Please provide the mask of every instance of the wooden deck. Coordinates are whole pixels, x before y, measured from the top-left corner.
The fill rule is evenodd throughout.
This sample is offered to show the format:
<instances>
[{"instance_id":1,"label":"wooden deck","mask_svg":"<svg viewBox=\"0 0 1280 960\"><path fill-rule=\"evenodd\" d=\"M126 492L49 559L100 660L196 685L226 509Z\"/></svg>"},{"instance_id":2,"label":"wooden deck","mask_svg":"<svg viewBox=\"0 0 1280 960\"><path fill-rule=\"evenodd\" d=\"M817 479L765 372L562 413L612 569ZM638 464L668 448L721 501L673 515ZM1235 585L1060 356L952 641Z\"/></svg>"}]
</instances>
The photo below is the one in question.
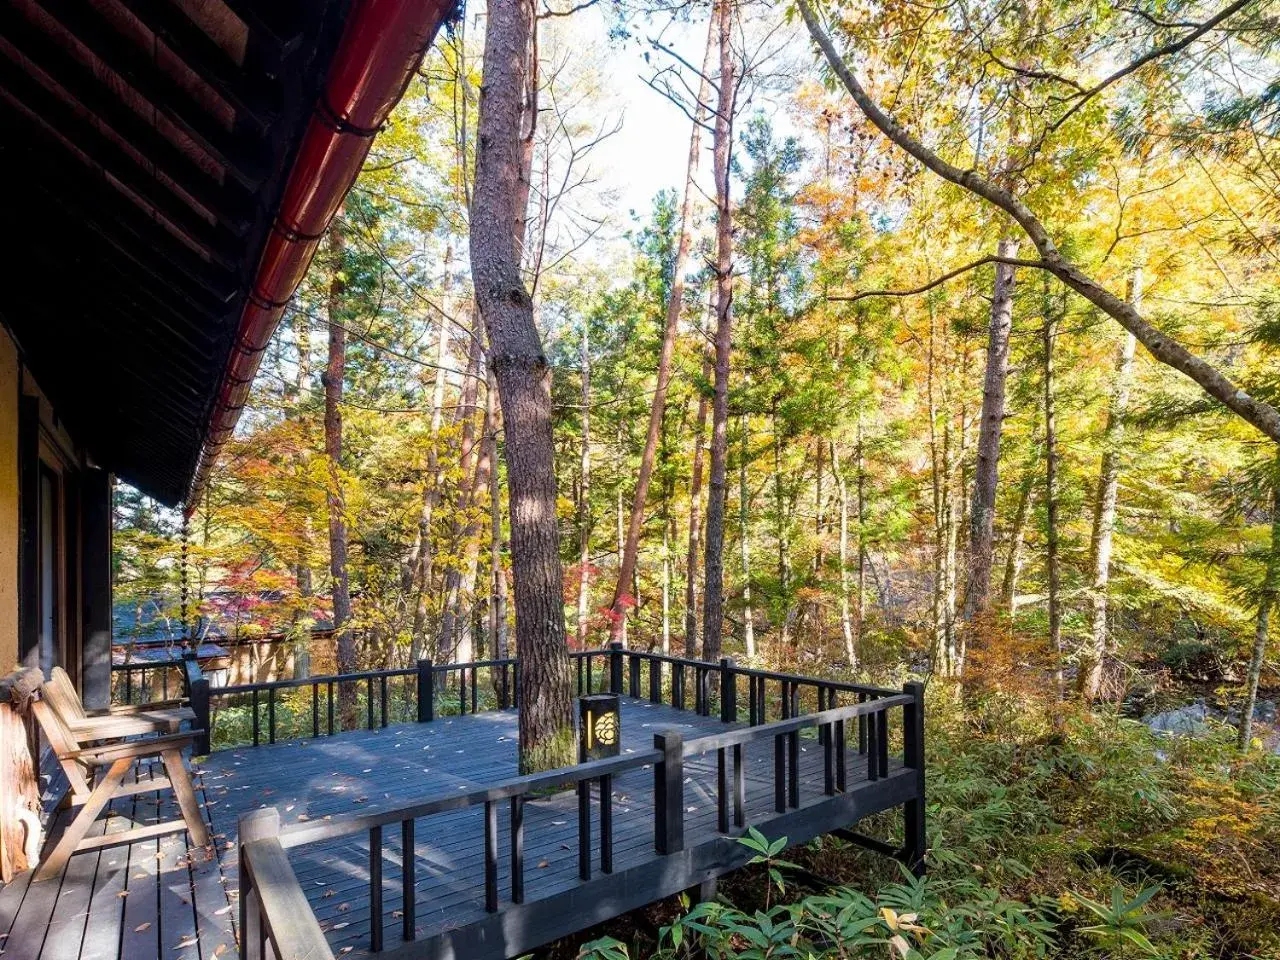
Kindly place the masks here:
<instances>
[{"instance_id":1,"label":"wooden deck","mask_svg":"<svg viewBox=\"0 0 1280 960\"><path fill-rule=\"evenodd\" d=\"M237 956L237 818L262 806L276 806L284 824L317 821L392 807L455 790L470 791L516 775L516 713L499 711L214 753L202 763L198 784L219 854L213 863L188 847L185 835L75 856L61 878L36 885L22 877L0 892L0 927L6 960L234 960ZM613 873L600 873L597 835L592 883L579 879L577 801L572 791L532 801L525 806L525 903L511 904L508 864L499 860L500 913L485 911L483 807L471 807L423 818L415 824L415 943L403 944L399 830L388 830L383 842L382 925L387 953L402 947L421 957L492 955L538 942L542 932L558 937L653 900L655 886L715 876L746 860L746 849L717 831L716 755L685 759L685 852L676 858L654 853L654 774L648 766L613 779ZM746 823L772 824L797 842L903 802L914 787L914 773L892 760L886 777L867 783L865 758L848 753L849 789L837 798L823 797L823 752L816 740L803 740L800 754L801 808L779 815L774 808L774 757L766 742L746 745ZM289 859L336 956L364 953L370 944L368 835L363 833L293 848ZM654 732L675 727L689 740L728 729L720 720L637 699L623 698L623 753L652 750ZM117 802L99 827L108 831L173 815L170 799L146 795ZM508 850L509 825L503 812L498 850ZM824 816L816 820L806 805L821 800Z\"/></svg>"}]
</instances>

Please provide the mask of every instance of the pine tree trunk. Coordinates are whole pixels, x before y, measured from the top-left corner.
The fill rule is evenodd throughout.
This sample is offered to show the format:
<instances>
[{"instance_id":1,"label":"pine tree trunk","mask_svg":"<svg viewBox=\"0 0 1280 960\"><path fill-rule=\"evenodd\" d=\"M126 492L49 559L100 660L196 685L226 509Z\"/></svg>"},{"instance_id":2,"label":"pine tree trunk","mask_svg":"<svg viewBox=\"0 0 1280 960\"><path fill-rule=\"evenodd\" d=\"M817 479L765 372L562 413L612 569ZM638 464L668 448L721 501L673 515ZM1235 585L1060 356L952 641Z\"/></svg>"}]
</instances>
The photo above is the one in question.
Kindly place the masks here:
<instances>
[{"instance_id":1,"label":"pine tree trunk","mask_svg":"<svg viewBox=\"0 0 1280 960\"><path fill-rule=\"evenodd\" d=\"M747 658L752 661L756 655L756 647L751 589L750 536L749 514L750 510L750 498L747 477L749 446L749 434L746 415L740 418L739 501L739 521L741 561L743 581L743 605L744 645Z\"/></svg>"},{"instance_id":2,"label":"pine tree trunk","mask_svg":"<svg viewBox=\"0 0 1280 960\"><path fill-rule=\"evenodd\" d=\"M619 571L621 571L622 558L625 551L626 531L626 516L622 483L620 476L615 492L615 510L616 552L618 559ZM625 463L623 436L623 426L620 420L616 427L617 463ZM621 621L620 631L616 638L626 646L628 640L628 619L624 617ZM639 599L633 586L627 593L624 600L628 607L637 606ZM625 582L619 575L619 582Z\"/></svg>"},{"instance_id":3,"label":"pine tree trunk","mask_svg":"<svg viewBox=\"0 0 1280 960\"><path fill-rule=\"evenodd\" d=\"M997 264L991 308L983 396L972 501L967 562L967 581L963 614L966 621L987 612L990 606L992 571L994 563L994 531L998 488L999 454L1003 426L1015 279L1015 268L1005 264ZM1017 256L1016 244L1007 239L1000 239L997 254L1003 258Z\"/></svg>"},{"instance_id":4,"label":"pine tree trunk","mask_svg":"<svg viewBox=\"0 0 1280 960\"><path fill-rule=\"evenodd\" d=\"M565 632L549 368L534 321L532 301L521 278L517 226L524 221L524 209L517 205L522 154L522 94L527 84L534 25L532 7L523 0L488 0L483 83L480 100L474 195L470 219L470 250L477 302L486 325L504 421L516 617L516 648L519 661L519 754L522 774L553 768L574 762L572 679Z\"/></svg>"},{"instance_id":5,"label":"pine tree trunk","mask_svg":"<svg viewBox=\"0 0 1280 960\"><path fill-rule=\"evenodd\" d=\"M772 429L774 498L775 502L775 539L777 551L777 574L781 604L781 617L779 641L783 650L789 650L791 646L792 609L793 603L790 594L792 580L791 573L789 514L782 469L782 439L778 426L777 402L775 398L771 417Z\"/></svg>"},{"instance_id":6,"label":"pine tree trunk","mask_svg":"<svg viewBox=\"0 0 1280 960\"><path fill-rule=\"evenodd\" d=\"M1054 343L1057 327L1057 318L1046 291L1046 316L1042 331L1044 358L1043 382L1044 399L1046 539L1046 564L1048 589L1049 648L1055 660L1054 674L1056 682L1061 692L1063 655L1061 621L1061 576L1059 551L1058 454L1056 429Z\"/></svg>"},{"instance_id":7,"label":"pine tree trunk","mask_svg":"<svg viewBox=\"0 0 1280 960\"><path fill-rule=\"evenodd\" d=\"M857 561L856 588L854 610L854 625L855 635L860 643L865 625L866 579L868 563L866 536L866 483L865 450L862 413L857 416L855 443L856 483Z\"/></svg>"},{"instance_id":8,"label":"pine tree trunk","mask_svg":"<svg viewBox=\"0 0 1280 960\"><path fill-rule=\"evenodd\" d=\"M1245 751L1250 747L1253 715L1256 708L1258 687L1269 641L1269 629L1270 615L1280 592L1280 449L1277 449L1272 469L1271 484L1272 506L1271 542L1255 624L1255 639L1251 655L1246 684L1246 696L1242 709L1238 737L1239 750Z\"/></svg>"},{"instance_id":9,"label":"pine tree trunk","mask_svg":"<svg viewBox=\"0 0 1280 960\"><path fill-rule=\"evenodd\" d=\"M581 443L579 477L579 501L577 507L577 515L579 558L579 584L577 600L576 633L578 649L586 649L588 626L590 586L590 538L591 534L590 475L591 466L590 443L591 368L588 321L583 320L581 351Z\"/></svg>"},{"instance_id":10,"label":"pine tree trunk","mask_svg":"<svg viewBox=\"0 0 1280 960\"><path fill-rule=\"evenodd\" d=\"M413 573L414 611L411 634L411 662L416 663L422 654L422 642L426 634L427 608L427 597L431 584L433 569L434 547L432 540L432 525L435 509L438 504L441 484L438 444L442 423L448 353L449 327L448 321L442 317L437 334L436 365L433 389L427 466L419 515L414 554L411 561ZM450 256L446 253L446 264L450 263Z\"/></svg>"},{"instance_id":11,"label":"pine tree trunk","mask_svg":"<svg viewBox=\"0 0 1280 960\"><path fill-rule=\"evenodd\" d=\"M732 0L718 0L715 9L719 55L713 153L717 208L717 241L715 265L716 311L714 382L705 558L703 638L702 658L713 662L719 659L722 650L724 569L723 560L727 457L728 388L732 335L732 217L730 191L730 166L736 77L731 42Z\"/></svg>"},{"instance_id":12,"label":"pine tree trunk","mask_svg":"<svg viewBox=\"0 0 1280 960\"><path fill-rule=\"evenodd\" d=\"M839 538L839 555L841 594L841 624L846 661L851 671L857 670L857 638L853 622L849 565L849 509L848 484L840 462L836 446L833 440L830 445L830 458L832 471L838 490Z\"/></svg>"},{"instance_id":13,"label":"pine tree trunk","mask_svg":"<svg viewBox=\"0 0 1280 960\"><path fill-rule=\"evenodd\" d=\"M690 506L688 544L686 563L684 635L684 652L686 657L695 658L698 654L699 629L698 616L698 587L699 547L701 539L701 513L705 442L709 405L706 393L700 390L695 425L694 448L690 486ZM710 380L712 368L711 351L704 351L700 383Z\"/></svg>"},{"instance_id":14,"label":"pine tree trunk","mask_svg":"<svg viewBox=\"0 0 1280 960\"><path fill-rule=\"evenodd\" d=\"M628 605L625 598L636 575L637 558L647 499L672 372L672 362L684 299L685 277L693 233L692 218L696 187L695 180L700 158L703 106L709 99L709 77L717 23L714 18L709 27L686 167L686 174L670 290L646 437L641 459L617 580L611 603L610 636L611 641L621 640L625 627Z\"/></svg>"},{"instance_id":15,"label":"pine tree trunk","mask_svg":"<svg viewBox=\"0 0 1280 960\"><path fill-rule=\"evenodd\" d=\"M1035 496L1036 467L1040 459L1039 445L1033 445L1033 455L1020 488L1013 526L1010 532L1008 554L1002 584L1001 601L1011 620L1017 614L1017 587L1024 563L1024 538Z\"/></svg>"},{"instance_id":16,"label":"pine tree trunk","mask_svg":"<svg viewBox=\"0 0 1280 960\"><path fill-rule=\"evenodd\" d=\"M313 621L313 579L311 566L314 549L314 535L311 513L307 511L301 521L300 541L297 548L294 568L297 599L295 621ZM298 355L294 391L293 416L301 418L307 395L311 387L311 348L310 317L305 311L299 310L294 313L294 329ZM298 626L300 633L294 644L294 678L305 678L310 676L312 625L308 624L305 628ZM305 443L299 446L299 464L305 475L306 465L310 459L310 451Z\"/></svg>"},{"instance_id":17,"label":"pine tree trunk","mask_svg":"<svg viewBox=\"0 0 1280 960\"><path fill-rule=\"evenodd\" d=\"M332 261L327 303L328 319L328 362L322 378L325 400L324 427L325 451L329 469L329 488L328 495L330 563L334 634L336 643L338 673L355 673L358 667L355 640L350 623L352 617L348 565L348 543L340 467L343 447L341 406L345 373L345 329L343 325L342 306L346 286L343 272L345 245L341 224L336 218L328 233ZM356 690L354 684L344 683L339 688L339 707L344 727L354 727L356 720Z\"/></svg>"},{"instance_id":18,"label":"pine tree trunk","mask_svg":"<svg viewBox=\"0 0 1280 960\"><path fill-rule=\"evenodd\" d=\"M1090 702L1099 696L1107 641L1107 613L1109 584L1125 417L1127 411L1137 339L1131 334L1126 334L1117 361L1115 385L1103 435L1103 448L1096 494L1091 544L1092 571L1090 632L1081 659L1077 681L1078 693ZM1136 267L1130 276L1128 298L1135 309L1141 309L1141 272Z\"/></svg>"},{"instance_id":19,"label":"pine tree trunk","mask_svg":"<svg viewBox=\"0 0 1280 960\"><path fill-rule=\"evenodd\" d=\"M473 464L479 444L475 435L475 419L481 358L483 347L477 331L472 332L459 412L462 425L459 456L459 481L452 533L451 557L445 570L444 593L440 623L435 646L437 660L445 662L469 662L469 652L459 649L459 629L465 625L467 618L461 613L462 581L468 559L470 542L475 537L477 524L472 518L474 499L479 488L480 475L473 476Z\"/></svg>"},{"instance_id":20,"label":"pine tree trunk","mask_svg":"<svg viewBox=\"0 0 1280 960\"><path fill-rule=\"evenodd\" d=\"M947 566L947 534L950 468L948 434L944 426L940 429L939 420L940 414L937 396L938 383L938 326L933 306L928 304L929 326L927 350L926 392L928 411L932 501L934 522L931 659L935 670L946 676L953 675L949 654L949 619L946 608L946 595L949 576Z\"/></svg>"},{"instance_id":21,"label":"pine tree trunk","mask_svg":"<svg viewBox=\"0 0 1280 960\"><path fill-rule=\"evenodd\" d=\"M466 520L462 535L464 549L460 582L454 606L457 611L457 660L462 663L484 658L478 655L474 641L474 630L476 606L476 584L479 572L483 519L488 510L481 511L480 505L490 489L490 480L493 464L485 437L491 430L489 415L486 409L479 445L480 452L476 464L474 480L467 495Z\"/></svg>"},{"instance_id":22,"label":"pine tree trunk","mask_svg":"<svg viewBox=\"0 0 1280 960\"><path fill-rule=\"evenodd\" d=\"M504 546L497 437L500 428L496 386L491 363L487 363L486 414L490 427L485 439L491 464L490 477L490 520L491 524L489 630L489 647L495 659L507 659L509 655L507 628L507 583L506 570L503 560Z\"/></svg>"}]
</instances>

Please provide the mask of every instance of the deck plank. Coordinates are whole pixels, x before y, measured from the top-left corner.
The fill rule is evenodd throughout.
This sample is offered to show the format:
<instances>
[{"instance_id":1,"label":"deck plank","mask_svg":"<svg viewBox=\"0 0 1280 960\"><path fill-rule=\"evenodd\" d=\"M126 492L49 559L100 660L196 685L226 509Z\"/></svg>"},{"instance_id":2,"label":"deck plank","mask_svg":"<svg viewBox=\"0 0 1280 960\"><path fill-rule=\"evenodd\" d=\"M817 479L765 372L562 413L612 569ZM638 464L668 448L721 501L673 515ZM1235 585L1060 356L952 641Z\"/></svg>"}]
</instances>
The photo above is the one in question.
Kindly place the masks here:
<instances>
[{"instance_id":1,"label":"deck plank","mask_svg":"<svg viewBox=\"0 0 1280 960\"><path fill-rule=\"evenodd\" d=\"M95 873L86 926L86 937L81 949L80 960L114 960L118 956L125 908L124 904L129 860L129 846L120 846L99 851L97 869ZM111 804L112 815L105 830L109 833L126 831L132 824L136 803L136 795L115 800Z\"/></svg>"},{"instance_id":2,"label":"deck plank","mask_svg":"<svg viewBox=\"0 0 1280 960\"><path fill-rule=\"evenodd\" d=\"M130 844L127 870L125 906L122 919L120 957L124 960L148 960L169 956L161 939L159 910L158 869L159 842L156 838ZM137 794L134 812L134 821L138 826L158 822L159 814L158 796L153 793ZM150 775L149 771L139 772L139 780Z\"/></svg>"}]
</instances>

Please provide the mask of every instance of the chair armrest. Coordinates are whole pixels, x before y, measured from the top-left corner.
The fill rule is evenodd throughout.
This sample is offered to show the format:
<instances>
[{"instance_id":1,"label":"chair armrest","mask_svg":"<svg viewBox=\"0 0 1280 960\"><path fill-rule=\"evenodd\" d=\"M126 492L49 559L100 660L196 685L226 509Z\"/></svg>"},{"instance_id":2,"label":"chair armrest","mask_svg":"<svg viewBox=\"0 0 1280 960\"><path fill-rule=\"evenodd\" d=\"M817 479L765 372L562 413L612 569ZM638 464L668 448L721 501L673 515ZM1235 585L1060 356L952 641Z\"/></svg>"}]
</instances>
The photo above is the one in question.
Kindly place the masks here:
<instances>
[{"instance_id":1,"label":"chair armrest","mask_svg":"<svg viewBox=\"0 0 1280 960\"><path fill-rule=\"evenodd\" d=\"M183 708L189 704L186 698L177 698L140 704L120 705L115 705L106 709L92 710L87 710L86 714L91 717L108 716L122 716L151 711Z\"/></svg>"},{"instance_id":2,"label":"chair armrest","mask_svg":"<svg viewBox=\"0 0 1280 960\"><path fill-rule=\"evenodd\" d=\"M133 715L79 718L65 722L78 741L97 740L175 731L184 720L195 721L194 713L188 710Z\"/></svg>"},{"instance_id":3,"label":"chair armrest","mask_svg":"<svg viewBox=\"0 0 1280 960\"><path fill-rule=\"evenodd\" d=\"M155 736L108 745L88 748L68 752L63 757L67 759L81 759L93 762L108 762L116 759L153 756L170 749L180 749L193 743L195 738L201 731L188 731L180 733Z\"/></svg>"}]
</instances>

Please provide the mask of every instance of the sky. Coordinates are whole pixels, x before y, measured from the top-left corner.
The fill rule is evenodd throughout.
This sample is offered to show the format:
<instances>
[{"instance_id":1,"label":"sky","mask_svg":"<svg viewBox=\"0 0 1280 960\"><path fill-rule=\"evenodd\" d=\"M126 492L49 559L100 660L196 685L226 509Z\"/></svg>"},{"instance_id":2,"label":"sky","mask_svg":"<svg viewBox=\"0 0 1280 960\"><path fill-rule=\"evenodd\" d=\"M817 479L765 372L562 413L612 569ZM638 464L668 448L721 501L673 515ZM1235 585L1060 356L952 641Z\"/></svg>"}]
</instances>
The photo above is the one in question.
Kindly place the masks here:
<instances>
[{"instance_id":1,"label":"sky","mask_svg":"<svg viewBox=\"0 0 1280 960\"><path fill-rule=\"evenodd\" d=\"M596 52L606 66L608 87L612 90L611 113L622 117L620 131L602 144L593 160L593 167L617 195L616 212L629 218L632 209L643 216L650 208L653 197L662 189L680 189L684 180L692 122L681 109L647 84L660 68L674 63L671 57L651 46L655 37L689 63L701 64L709 25L705 15L690 22L672 22L666 18L631 22L632 37L621 40L609 37L609 8L598 4L575 15L569 31L575 43ZM789 82L785 79L755 93L746 113L762 109L771 116L780 134L795 133L788 120ZM771 70L786 61L802 60L808 53L796 32L779 33L770 46L783 52L771 61ZM704 191L711 194L711 136L704 134L698 180ZM697 76L686 70L687 83L696 87ZM746 117L743 113L738 124L739 131Z\"/></svg>"}]
</instances>

